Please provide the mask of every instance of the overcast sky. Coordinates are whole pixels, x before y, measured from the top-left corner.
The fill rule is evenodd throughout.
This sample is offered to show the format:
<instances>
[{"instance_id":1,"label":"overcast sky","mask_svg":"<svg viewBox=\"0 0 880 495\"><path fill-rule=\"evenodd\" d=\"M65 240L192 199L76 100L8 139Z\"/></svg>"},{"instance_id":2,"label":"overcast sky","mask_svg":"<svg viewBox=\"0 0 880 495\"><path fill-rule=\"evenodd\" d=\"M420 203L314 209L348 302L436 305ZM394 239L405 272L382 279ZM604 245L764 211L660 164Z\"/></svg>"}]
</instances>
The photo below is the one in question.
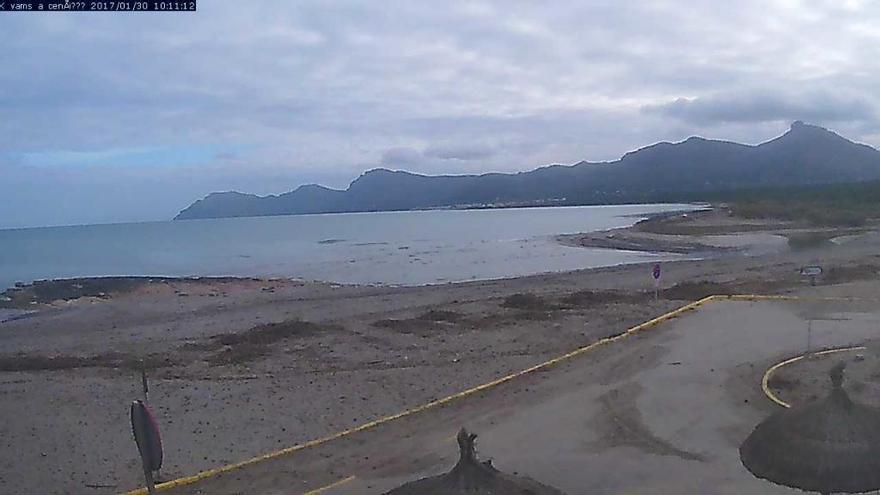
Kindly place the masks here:
<instances>
[{"instance_id":1,"label":"overcast sky","mask_svg":"<svg viewBox=\"0 0 880 495\"><path fill-rule=\"evenodd\" d=\"M880 100L880 2L841 0L802 2L793 0L687 1L399 1L252 1L200 0L197 13L0 13L0 227L71 224L167 219L196 199L218 189L277 194L311 182L343 188L365 169L385 167L433 174L528 170L545 164L616 159L625 152L660 140L677 141L693 135L757 143L783 133L795 119L823 125L857 141L880 145L876 108Z\"/></svg>"}]
</instances>

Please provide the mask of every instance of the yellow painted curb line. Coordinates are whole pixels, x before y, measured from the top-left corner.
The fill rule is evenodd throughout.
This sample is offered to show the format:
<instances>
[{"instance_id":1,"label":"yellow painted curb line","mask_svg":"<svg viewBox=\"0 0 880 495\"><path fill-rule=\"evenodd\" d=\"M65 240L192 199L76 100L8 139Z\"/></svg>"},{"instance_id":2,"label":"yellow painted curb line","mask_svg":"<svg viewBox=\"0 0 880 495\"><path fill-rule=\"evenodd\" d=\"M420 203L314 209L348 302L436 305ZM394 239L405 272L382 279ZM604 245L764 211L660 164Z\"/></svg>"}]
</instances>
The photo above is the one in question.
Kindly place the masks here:
<instances>
[{"instance_id":1,"label":"yellow painted curb line","mask_svg":"<svg viewBox=\"0 0 880 495\"><path fill-rule=\"evenodd\" d=\"M866 350L865 346L849 346L851 347L834 348L816 352L804 354L787 359L772 366L764 373L762 380L762 389L765 395L772 401L785 408L789 408L792 406L781 399L770 389L769 384L772 374L781 368L788 365L801 360L808 356L822 356L837 353L858 350Z\"/></svg>"},{"instance_id":2,"label":"yellow painted curb line","mask_svg":"<svg viewBox=\"0 0 880 495\"><path fill-rule=\"evenodd\" d=\"M522 376L549 368L597 348L617 341L652 327L709 303L719 300L765 300L781 299L790 300L803 299L797 296L772 296L750 295L722 296L711 295L630 328L624 332L612 337L607 337L542 363L452 395L388 416L342 431L287 448L272 452L239 462L200 472L194 475L156 484L156 492L162 492L175 488L190 485L205 479L253 465L261 462L278 458L312 447L318 446L337 439L370 429L395 420L446 404L455 400L487 390ZM126 492L122 495L147 495L146 487Z\"/></svg>"},{"instance_id":3,"label":"yellow painted curb line","mask_svg":"<svg viewBox=\"0 0 880 495\"><path fill-rule=\"evenodd\" d=\"M324 487L307 492L303 495L318 495L326 491L332 489L352 481L357 478L354 476L350 476L340 480L331 484L324 486Z\"/></svg>"},{"instance_id":4,"label":"yellow painted curb line","mask_svg":"<svg viewBox=\"0 0 880 495\"><path fill-rule=\"evenodd\" d=\"M843 301L847 302L862 301L877 301L877 299L854 297L820 297L806 296L784 295L764 295L742 294L736 295L716 295L717 300L748 301L770 301L774 300L789 301L825 301L838 302Z\"/></svg>"}]
</instances>

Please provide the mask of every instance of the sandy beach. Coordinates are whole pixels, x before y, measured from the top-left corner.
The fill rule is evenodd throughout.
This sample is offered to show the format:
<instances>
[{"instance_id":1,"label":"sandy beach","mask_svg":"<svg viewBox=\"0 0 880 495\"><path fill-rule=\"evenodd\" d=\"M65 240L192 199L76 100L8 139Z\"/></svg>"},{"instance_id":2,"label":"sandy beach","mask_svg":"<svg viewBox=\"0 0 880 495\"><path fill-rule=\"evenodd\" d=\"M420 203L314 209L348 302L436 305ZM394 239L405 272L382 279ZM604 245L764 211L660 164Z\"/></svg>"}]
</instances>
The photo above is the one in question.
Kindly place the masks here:
<instances>
[{"instance_id":1,"label":"sandy beach","mask_svg":"<svg viewBox=\"0 0 880 495\"><path fill-rule=\"evenodd\" d=\"M621 331L630 326L710 294L814 292L831 295L856 295L878 290L880 237L870 232L827 232L829 238L847 235L847 241L791 249L788 239L805 231L801 226L733 219L718 212L657 220L614 232L563 239L577 245L697 253L704 259L664 263L661 298L654 300L649 264L639 264L498 280L412 287L372 287L273 279L140 279L104 284L100 281L72 282L64 286L27 286L8 294L0 318L0 395L0 437L5 448L0 457L0 493L111 494L140 486L140 466L129 425L128 403L140 395L139 369L144 359L151 381L151 398L165 436L166 460L161 479L179 477L338 431L487 381ZM821 264L826 270L817 287L809 287L798 270L808 264Z\"/></svg>"}]
</instances>

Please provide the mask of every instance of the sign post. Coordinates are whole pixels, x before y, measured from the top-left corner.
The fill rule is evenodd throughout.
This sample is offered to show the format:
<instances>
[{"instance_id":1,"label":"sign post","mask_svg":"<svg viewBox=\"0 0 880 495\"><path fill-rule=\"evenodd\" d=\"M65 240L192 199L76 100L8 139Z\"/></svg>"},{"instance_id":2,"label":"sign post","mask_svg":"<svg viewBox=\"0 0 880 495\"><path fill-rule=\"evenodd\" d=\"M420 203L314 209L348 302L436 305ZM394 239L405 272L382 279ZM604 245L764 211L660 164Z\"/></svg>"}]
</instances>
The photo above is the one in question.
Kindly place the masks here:
<instances>
[{"instance_id":1,"label":"sign post","mask_svg":"<svg viewBox=\"0 0 880 495\"><path fill-rule=\"evenodd\" d=\"M655 300L659 300L659 296L661 281L661 267L660 263L655 263L653 267L652 274L654 282L654 290Z\"/></svg>"},{"instance_id":2,"label":"sign post","mask_svg":"<svg viewBox=\"0 0 880 495\"><path fill-rule=\"evenodd\" d=\"M807 341L807 345L806 354L810 357L812 357L812 319L811 317L808 321Z\"/></svg>"},{"instance_id":3,"label":"sign post","mask_svg":"<svg viewBox=\"0 0 880 495\"><path fill-rule=\"evenodd\" d=\"M817 265L813 265L807 266L801 268L801 275L809 278L811 286L815 286L818 278L822 275L823 271L822 267Z\"/></svg>"}]
</instances>

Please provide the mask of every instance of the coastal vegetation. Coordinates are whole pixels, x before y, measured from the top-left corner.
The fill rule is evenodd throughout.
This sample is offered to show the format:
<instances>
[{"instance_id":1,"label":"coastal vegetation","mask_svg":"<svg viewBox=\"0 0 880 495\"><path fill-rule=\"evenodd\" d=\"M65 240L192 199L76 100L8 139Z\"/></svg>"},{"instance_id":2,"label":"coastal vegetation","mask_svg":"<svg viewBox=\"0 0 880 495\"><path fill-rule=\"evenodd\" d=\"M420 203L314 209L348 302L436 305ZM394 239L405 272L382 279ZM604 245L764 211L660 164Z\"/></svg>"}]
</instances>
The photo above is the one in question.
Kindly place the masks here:
<instances>
[{"instance_id":1,"label":"coastal vegetation","mask_svg":"<svg viewBox=\"0 0 880 495\"><path fill-rule=\"evenodd\" d=\"M839 184L785 188L771 188L732 192L720 195L713 199L727 201L733 214L745 218L771 218L805 223L814 226L841 227L861 227L880 217L880 180L871 182Z\"/></svg>"}]
</instances>

